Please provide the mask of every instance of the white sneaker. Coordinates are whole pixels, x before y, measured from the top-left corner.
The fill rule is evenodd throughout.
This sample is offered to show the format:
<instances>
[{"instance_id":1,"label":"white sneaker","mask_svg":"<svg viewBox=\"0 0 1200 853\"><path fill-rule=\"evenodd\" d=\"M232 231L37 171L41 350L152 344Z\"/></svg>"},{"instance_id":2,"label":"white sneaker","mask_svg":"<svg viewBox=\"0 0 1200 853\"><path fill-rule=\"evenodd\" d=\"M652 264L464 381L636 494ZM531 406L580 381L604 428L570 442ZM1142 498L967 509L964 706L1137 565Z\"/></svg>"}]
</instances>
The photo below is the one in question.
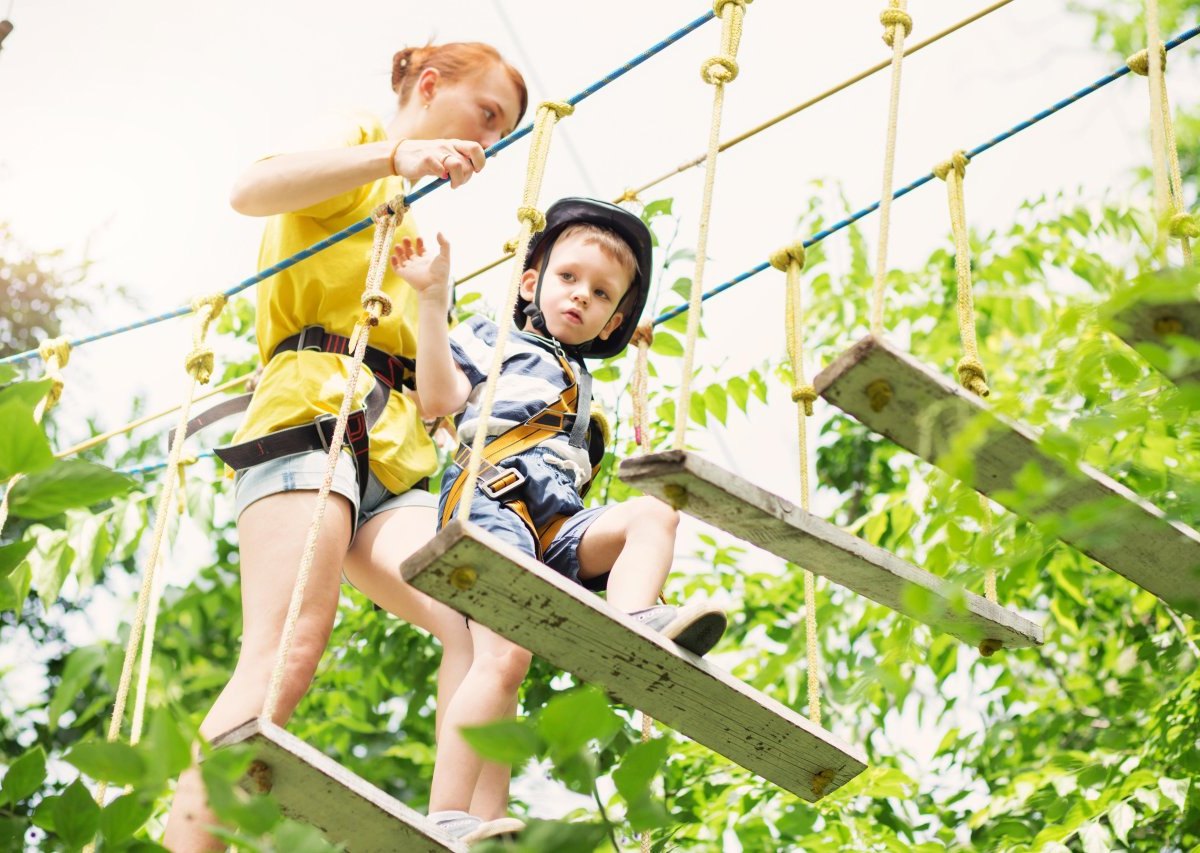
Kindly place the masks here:
<instances>
[{"instance_id":1,"label":"white sneaker","mask_svg":"<svg viewBox=\"0 0 1200 853\"><path fill-rule=\"evenodd\" d=\"M722 608L710 603L691 603L682 606L662 605L632 612L630 616L696 655L703 656L719 641L727 626L727 618Z\"/></svg>"},{"instance_id":2,"label":"white sneaker","mask_svg":"<svg viewBox=\"0 0 1200 853\"><path fill-rule=\"evenodd\" d=\"M428 819L453 838L460 840L464 840L466 836L478 829L483 822L480 818L471 815L463 811L449 810L447 811L433 812L428 815Z\"/></svg>"},{"instance_id":3,"label":"white sneaker","mask_svg":"<svg viewBox=\"0 0 1200 853\"><path fill-rule=\"evenodd\" d=\"M524 821L510 817L504 817L488 821L480 821L476 828L461 837L462 841L470 845L489 839L501 838L512 839L525 829Z\"/></svg>"}]
</instances>

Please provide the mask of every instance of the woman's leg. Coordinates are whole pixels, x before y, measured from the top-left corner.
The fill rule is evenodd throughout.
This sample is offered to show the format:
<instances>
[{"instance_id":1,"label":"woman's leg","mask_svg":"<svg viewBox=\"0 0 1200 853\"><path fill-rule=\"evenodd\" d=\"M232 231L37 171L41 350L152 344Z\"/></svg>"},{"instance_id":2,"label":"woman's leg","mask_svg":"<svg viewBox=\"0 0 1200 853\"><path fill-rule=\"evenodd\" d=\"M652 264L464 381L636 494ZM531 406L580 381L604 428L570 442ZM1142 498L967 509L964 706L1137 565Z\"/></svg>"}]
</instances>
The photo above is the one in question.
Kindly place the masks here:
<instances>
[{"instance_id":1,"label":"woman's leg","mask_svg":"<svg viewBox=\"0 0 1200 853\"><path fill-rule=\"evenodd\" d=\"M210 739L254 717L262 712L305 542L316 505L316 491L297 491L273 494L248 505L237 522L240 548L243 630L242 643L235 671L203 722L200 734ZM343 496L330 494L327 505L273 720L284 725L307 689L326 646L337 608L342 564L351 533L351 505ZM198 769L190 769L180 777L163 844L176 853L225 849L225 845L203 829L217 820L209 808Z\"/></svg>"},{"instance_id":2,"label":"woman's leg","mask_svg":"<svg viewBox=\"0 0 1200 853\"><path fill-rule=\"evenodd\" d=\"M368 521L359 531L345 561L346 578L374 602L391 613L433 634L443 645L443 655L438 674L436 733L440 736L444 711L467 672L472 660L472 642L465 617L408 585L400 576L399 565L434 535L436 528L436 511L433 507L407 506L383 512Z\"/></svg>"},{"instance_id":3,"label":"woman's leg","mask_svg":"<svg viewBox=\"0 0 1200 853\"><path fill-rule=\"evenodd\" d=\"M517 692L528 670L532 657L530 653L473 621L470 628L474 644L473 660L465 678L444 712L443 730L439 742L430 798L429 812L456 810L469 811L476 796L482 805L489 804L498 814L477 816L489 818L503 814L507 807L506 794L503 808L496 808L499 783L507 789L507 773L496 769L504 766L484 762L461 735L461 728L481 725L502 719L515 709Z\"/></svg>"}]
</instances>

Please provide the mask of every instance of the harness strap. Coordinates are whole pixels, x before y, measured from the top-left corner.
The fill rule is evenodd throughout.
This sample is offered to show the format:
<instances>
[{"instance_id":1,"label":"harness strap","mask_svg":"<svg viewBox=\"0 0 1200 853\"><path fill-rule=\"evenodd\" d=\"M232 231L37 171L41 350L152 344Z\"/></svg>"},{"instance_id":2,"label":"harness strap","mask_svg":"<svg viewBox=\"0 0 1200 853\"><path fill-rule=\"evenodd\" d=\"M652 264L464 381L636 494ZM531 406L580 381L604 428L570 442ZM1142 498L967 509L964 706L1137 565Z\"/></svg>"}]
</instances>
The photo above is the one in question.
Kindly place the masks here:
<instances>
[{"instance_id":1,"label":"harness strap","mask_svg":"<svg viewBox=\"0 0 1200 853\"><path fill-rule=\"evenodd\" d=\"M368 345L363 362L378 380L394 391L404 386L416 390L415 361L409 358L393 355ZM281 340L272 353L272 358L285 351L315 351L346 355L351 355L350 338L327 331L320 324L303 327L300 332Z\"/></svg>"}]
</instances>

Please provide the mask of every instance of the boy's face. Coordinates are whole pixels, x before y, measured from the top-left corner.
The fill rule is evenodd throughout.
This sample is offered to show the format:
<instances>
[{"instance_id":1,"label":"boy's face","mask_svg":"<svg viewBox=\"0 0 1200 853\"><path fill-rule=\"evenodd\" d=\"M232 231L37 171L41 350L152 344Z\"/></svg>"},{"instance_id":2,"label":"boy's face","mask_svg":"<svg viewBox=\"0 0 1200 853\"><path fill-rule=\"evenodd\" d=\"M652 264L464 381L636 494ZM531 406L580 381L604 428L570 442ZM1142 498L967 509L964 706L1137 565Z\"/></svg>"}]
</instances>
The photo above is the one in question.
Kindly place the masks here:
<instances>
[{"instance_id":1,"label":"boy's face","mask_svg":"<svg viewBox=\"0 0 1200 853\"><path fill-rule=\"evenodd\" d=\"M596 339L605 340L622 324L623 316L616 308L632 283L625 269L594 242L583 235L572 234L555 242L547 260L540 298L540 307L550 334L564 344L577 345ZM538 275L536 268L525 271L520 287L522 297L531 303L534 299ZM524 330L533 331L528 320Z\"/></svg>"}]
</instances>

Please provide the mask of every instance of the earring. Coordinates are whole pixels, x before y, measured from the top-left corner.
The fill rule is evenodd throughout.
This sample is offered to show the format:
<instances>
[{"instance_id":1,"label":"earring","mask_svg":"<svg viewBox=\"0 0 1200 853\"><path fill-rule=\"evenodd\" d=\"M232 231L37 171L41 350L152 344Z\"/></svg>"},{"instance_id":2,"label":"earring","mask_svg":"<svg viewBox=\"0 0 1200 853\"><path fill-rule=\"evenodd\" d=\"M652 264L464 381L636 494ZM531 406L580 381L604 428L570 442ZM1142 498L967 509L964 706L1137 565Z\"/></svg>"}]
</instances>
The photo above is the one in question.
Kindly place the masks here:
<instances>
[{"instance_id":1,"label":"earring","mask_svg":"<svg viewBox=\"0 0 1200 853\"><path fill-rule=\"evenodd\" d=\"M430 102L426 101L423 106L423 110L428 110L430 106Z\"/></svg>"}]
</instances>

